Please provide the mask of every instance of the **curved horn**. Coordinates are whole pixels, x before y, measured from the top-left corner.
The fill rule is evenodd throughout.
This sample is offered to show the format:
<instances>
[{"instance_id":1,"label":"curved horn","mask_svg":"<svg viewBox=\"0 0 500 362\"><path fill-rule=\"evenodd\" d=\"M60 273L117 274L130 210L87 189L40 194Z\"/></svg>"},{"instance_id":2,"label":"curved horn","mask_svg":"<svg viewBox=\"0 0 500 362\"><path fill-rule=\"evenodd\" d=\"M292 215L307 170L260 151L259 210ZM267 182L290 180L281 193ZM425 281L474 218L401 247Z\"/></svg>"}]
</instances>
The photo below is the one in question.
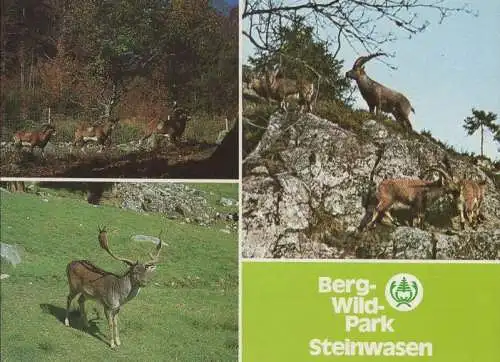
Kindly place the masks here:
<instances>
[{"instance_id":1,"label":"curved horn","mask_svg":"<svg viewBox=\"0 0 500 362\"><path fill-rule=\"evenodd\" d=\"M367 56L362 56L356 59L355 63L354 61L353 69L358 68L359 68L365 64L367 62L373 58L379 56L387 56L387 54L382 52L376 52L378 53L371 54Z\"/></svg>"},{"instance_id":2,"label":"curved horn","mask_svg":"<svg viewBox=\"0 0 500 362\"><path fill-rule=\"evenodd\" d=\"M137 264L136 263L128 259L115 256L110 250L108 244L106 229L105 225L101 228L99 225L98 229L99 233L98 238L101 248L102 248L109 253L108 254L114 258L115 259L123 262L129 265L130 266Z\"/></svg>"},{"instance_id":3,"label":"curved horn","mask_svg":"<svg viewBox=\"0 0 500 362\"><path fill-rule=\"evenodd\" d=\"M437 167L430 167L425 170L424 173L425 174L430 171L435 171L439 173L443 176L449 181L451 181L453 180L451 176L445 171L441 168Z\"/></svg>"}]
</instances>

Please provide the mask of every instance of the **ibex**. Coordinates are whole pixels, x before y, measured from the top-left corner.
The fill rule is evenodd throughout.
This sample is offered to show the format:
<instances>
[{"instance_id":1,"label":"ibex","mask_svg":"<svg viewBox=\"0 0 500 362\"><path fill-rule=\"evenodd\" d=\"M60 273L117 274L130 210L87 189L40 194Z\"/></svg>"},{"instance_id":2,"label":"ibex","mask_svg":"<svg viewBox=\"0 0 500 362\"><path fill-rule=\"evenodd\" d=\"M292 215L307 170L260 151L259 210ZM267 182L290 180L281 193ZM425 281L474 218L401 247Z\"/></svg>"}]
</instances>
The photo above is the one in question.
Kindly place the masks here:
<instances>
[{"instance_id":1,"label":"ibex","mask_svg":"<svg viewBox=\"0 0 500 362\"><path fill-rule=\"evenodd\" d=\"M75 131L74 138L74 146L82 146L86 143L90 141L96 142L98 145L105 146L109 146L111 139L111 133L118 123L118 118L113 118L115 119L110 119L105 122L104 125L97 125L91 126L84 124L78 126Z\"/></svg>"},{"instance_id":2,"label":"ibex","mask_svg":"<svg viewBox=\"0 0 500 362\"><path fill-rule=\"evenodd\" d=\"M150 261L143 263L115 256L110 250L108 246L107 234L105 228L98 228L99 233L98 238L101 247L115 259L123 262L128 265L128 270L121 276L105 271L86 260L71 261L67 266L67 274L70 293L67 298L67 308L66 312L65 325L69 327L69 309L72 301L78 297L79 308L83 319L84 325L88 327L88 322L85 310L85 300L92 299L97 301L104 307L104 311L109 325L111 338L110 343L111 349L121 344L119 337L117 323L117 315L123 305L138 295L140 288L146 285L159 260L159 256L162 245L161 237L156 248L156 255L150 255L151 259Z\"/></svg>"},{"instance_id":3,"label":"ibex","mask_svg":"<svg viewBox=\"0 0 500 362\"><path fill-rule=\"evenodd\" d=\"M346 72L346 77L355 80L357 84L362 96L367 103L371 113L378 114L381 112L391 113L398 121L402 122L404 127L408 130L412 129L409 119L410 111L415 112L408 99L403 94L388 88L381 84L373 80L367 76L363 65L371 59L378 56L387 55L384 53L374 53L374 54L359 57L354 63L352 69Z\"/></svg>"},{"instance_id":4,"label":"ibex","mask_svg":"<svg viewBox=\"0 0 500 362\"><path fill-rule=\"evenodd\" d=\"M20 131L15 133L13 137L13 141L14 145L20 148L23 146L27 146L30 147L30 151L32 154L35 147L39 147L44 155L44 150L52 135L56 135L56 131L54 126L50 124L45 124L40 131Z\"/></svg>"},{"instance_id":5,"label":"ibex","mask_svg":"<svg viewBox=\"0 0 500 362\"><path fill-rule=\"evenodd\" d=\"M447 158L445 158L443 162L447 172L442 171L449 183L454 183L458 185L458 191L454 195L455 202L460 216L460 226L462 230L465 229L465 221L467 220L470 226L475 228L479 222L479 219L484 218L480 210L486 190L486 180L478 181L477 182L469 179L458 179L454 177L452 168Z\"/></svg>"},{"instance_id":6,"label":"ibex","mask_svg":"<svg viewBox=\"0 0 500 362\"><path fill-rule=\"evenodd\" d=\"M279 68L274 70L267 70L263 73L251 73L248 80L249 86L259 95L266 98L269 102L271 98L279 102L280 102L280 108L285 112L287 108L287 100L294 99L301 105L300 112L303 112L305 107L308 112L312 112L312 101L314 93L314 83L302 80L294 80L282 77L279 75L281 70Z\"/></svg>"},{"instance_id":7,"label":"ibex","mask_svg":"<svg viewBox=\"0 0 500 362\"><path fill-rule=\"evenodd\" d=\"M383 180L379 185L376 195L377 203L370 222L366 226L361 225L359 229L362 230L366 227L370 227L385 215L394 223L390 210L394 203L399 202L405 205L410 206L415 216L412 221L412 226L423 226L423 218L426 208L434 201L445 194L458 192L458 185L446 178L445 173L441 168L432 168L431 169L439 172L442 176L436 181L430 181L418 179L399 178Z\"/></svg>"},{"instance_id":8,"label":"ibex","mask_svg":"<svg viewBox=\"0 0 500 362\"><path fill-rule=\"evenodd\" d=\"M187 122L191 118L183 108L179 107L174 100L173 106L173 110L172 115L168 115L166 120L152 120L148 125L145 134L140 141L141 143L145 140L149 138L153 134L157 134L161 135L170 139L171 138L173 142L177 144L182 136L185 130Z\"/></svg>"}]
</instances>

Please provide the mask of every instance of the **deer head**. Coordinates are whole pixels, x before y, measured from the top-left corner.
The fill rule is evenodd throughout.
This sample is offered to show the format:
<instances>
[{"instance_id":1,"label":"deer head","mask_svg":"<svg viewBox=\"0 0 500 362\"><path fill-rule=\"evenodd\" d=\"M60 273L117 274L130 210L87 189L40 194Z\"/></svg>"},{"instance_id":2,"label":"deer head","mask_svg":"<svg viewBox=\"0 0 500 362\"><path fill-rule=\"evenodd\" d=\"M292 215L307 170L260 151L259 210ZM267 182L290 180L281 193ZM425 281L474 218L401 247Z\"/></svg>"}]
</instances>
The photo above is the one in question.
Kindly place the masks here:
<instances>
[{"instance_id":1,"label":"deer head","mask_svg":"<svg viewBox=\"0 0 500 362\"><path fill-rule=\"evenodd\" d=\"M154 272L159 261L159 255L162 247L161 232L159 238L159 242L156 247L156 254L154 255L150 253L149 255L151 259L144 263L139 263L139 261L133 261L129 259L117 256L111 252L109 248L106 229L105 227L98 227L99 234L98 238L101 248L103 249L111 256L115 259L123 262L129 266L129 272L131 277L132 283L137 284L141 286L145 286L150 278L152 272Z\"/></svg>"}]
</instances>

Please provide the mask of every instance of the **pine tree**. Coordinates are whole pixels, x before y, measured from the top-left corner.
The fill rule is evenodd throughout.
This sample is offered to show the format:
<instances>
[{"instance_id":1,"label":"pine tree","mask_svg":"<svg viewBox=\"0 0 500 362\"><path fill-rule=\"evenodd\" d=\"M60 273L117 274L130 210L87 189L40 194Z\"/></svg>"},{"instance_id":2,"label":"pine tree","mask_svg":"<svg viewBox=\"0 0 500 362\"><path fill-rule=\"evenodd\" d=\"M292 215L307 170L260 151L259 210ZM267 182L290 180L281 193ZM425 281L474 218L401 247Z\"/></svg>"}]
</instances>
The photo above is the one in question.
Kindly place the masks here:
<instances>
[{"instance_id":1,"label":"pine tree","mask_svg":"<svg viewBox=\"0 0 500 362\"><path fill-rule=\"evenodd\" d=\"M490 112L486 113L485 111L481 110L477 110L473 108L472 110L473 116L470 116L464 119L464 126L463 126L466 130L468 135L473 135L479 128L481 136L481 156L485 155L483 151L484 139L484 128L489 129L493 134L498 133L495 136L495 140L498 135L499 127L495 122L497 118L497 114Z\"/></svg>"}]
</instances>

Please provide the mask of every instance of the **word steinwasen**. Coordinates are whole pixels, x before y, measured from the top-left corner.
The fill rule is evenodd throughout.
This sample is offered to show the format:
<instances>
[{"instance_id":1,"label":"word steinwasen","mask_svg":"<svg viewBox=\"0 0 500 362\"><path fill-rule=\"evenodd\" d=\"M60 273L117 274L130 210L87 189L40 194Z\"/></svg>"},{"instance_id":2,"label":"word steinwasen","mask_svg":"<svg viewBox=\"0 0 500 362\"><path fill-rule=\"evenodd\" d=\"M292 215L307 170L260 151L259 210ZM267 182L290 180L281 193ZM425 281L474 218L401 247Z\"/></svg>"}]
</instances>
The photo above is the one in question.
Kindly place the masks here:
<instances>
[{"instance_id":1,"label":"word steinwasen","mask_svg":"<svg viewBox=\"0 0 500 362\"><path fill-rule=\"evenodd\" d=\"M345 318L344 328L346 332L356 331L362 333L387 332L394 332L393 323L395 318L389 318L385 315L378 314L386 308L379 303L379 297L368 297L370 292L376 290L376 285L371 283L368 279L337 279L321 276L318 280L318 293L323 294L331 293L336 294L331 299L333 314L343 314ZM432 356L432 343L428 342L402 341L354 341L349 339L339 340L333 340L326 338L314 338L309 341L309 355L314 356L394 356L400 357L407 356ZM374 316L372 317L358 316L362 314Z\"/></svg>"}]
</instances>

